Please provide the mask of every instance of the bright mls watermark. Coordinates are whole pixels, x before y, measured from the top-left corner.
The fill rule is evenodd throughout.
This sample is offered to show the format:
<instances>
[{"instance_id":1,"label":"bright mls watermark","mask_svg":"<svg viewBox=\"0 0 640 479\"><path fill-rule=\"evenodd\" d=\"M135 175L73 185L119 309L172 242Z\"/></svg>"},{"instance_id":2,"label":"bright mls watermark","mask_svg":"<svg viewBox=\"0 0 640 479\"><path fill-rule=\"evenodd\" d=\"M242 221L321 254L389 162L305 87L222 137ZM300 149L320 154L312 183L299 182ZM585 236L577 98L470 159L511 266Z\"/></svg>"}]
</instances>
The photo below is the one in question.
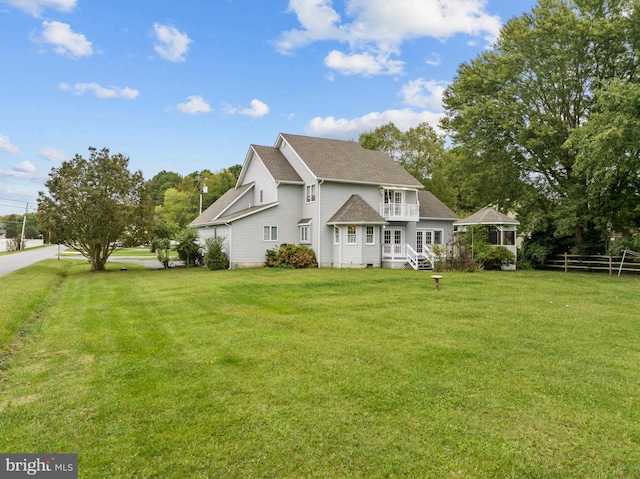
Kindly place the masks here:
<instances>
[{"instance_id":1,"label":"bright mls watermark","mask_svg":"<svg viewBox=\"0 0 640 479\"><path fill-rule=\"evenodd\" d=\"M32 478L61 479L78 479L78 454L0 454L0 477L4 479Z\"/></svg>"}]
</instances>

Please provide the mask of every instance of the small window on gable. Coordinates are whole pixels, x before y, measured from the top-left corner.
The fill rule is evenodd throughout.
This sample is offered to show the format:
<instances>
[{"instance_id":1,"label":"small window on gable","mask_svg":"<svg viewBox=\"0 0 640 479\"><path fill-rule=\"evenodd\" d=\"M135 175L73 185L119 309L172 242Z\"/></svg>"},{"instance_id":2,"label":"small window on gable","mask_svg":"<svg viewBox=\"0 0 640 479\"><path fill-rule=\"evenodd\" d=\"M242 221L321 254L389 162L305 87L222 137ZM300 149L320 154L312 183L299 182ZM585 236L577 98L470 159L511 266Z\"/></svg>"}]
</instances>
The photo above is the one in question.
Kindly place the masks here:
<instances>
[{"instance_id":1,"label":"small window on gable","mask_svg":"<svg viewBox=\"0 0 640 479\"><path fill-rule=\"evenodd\" d=\"M263 231L263 240L266 241L277 241L278 239L278 227L276 226L264 226Z\"/></svg>"},{"instance_id":2,"label":"small window on gable","mask_svg":"<svg viewBox=\"0 0 640 479\"><path fill-rule=\"evenodd\" d=\"M357 227L355 226L348 226L347 229L347 244L357 244Z\"/></svg>"},{"instance_id":3,"label":"small window on gable","mask_svg":"<svg viewBox=\"0 0 640 479\"><path fill-rule=\"evenodd\" d=\"M375 244L375 236L374 227L372 226L367 226L366 229L366 243L367 245L371 245Z\"/></svg>"},{"instance_id":4,"label":"small window on gable","mask_svg":"<svg viewBox=\"0 0 640 479\"><path fill-rule=\"evenodd\" d=\"M262 203L263 203L263 199L264 195L263 196L263 191L264 190L260 189L259 194L259 202Z\"/></svg>"},{"instance_id":5,"label":"small window on gable","mask_svg":"<svg viewBox=\"0 0 640 479\"><path fill-rule=\"evenodd\" d=\"M307 185L306 192L306 199L307 203L310 203L316 200L316 185Z\"/></svg>"}]
</instances>

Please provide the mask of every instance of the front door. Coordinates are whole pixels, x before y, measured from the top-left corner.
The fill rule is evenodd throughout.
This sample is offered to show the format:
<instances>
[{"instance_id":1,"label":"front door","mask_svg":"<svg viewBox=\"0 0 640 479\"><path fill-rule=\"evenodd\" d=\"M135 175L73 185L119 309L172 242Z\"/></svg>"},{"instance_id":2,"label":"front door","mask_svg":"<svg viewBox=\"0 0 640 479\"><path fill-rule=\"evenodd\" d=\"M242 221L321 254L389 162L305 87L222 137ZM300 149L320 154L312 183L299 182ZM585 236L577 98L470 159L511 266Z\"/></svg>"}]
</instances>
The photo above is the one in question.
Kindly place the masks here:
<instances>
[{"instance_id":1,"label":"front door","mask_svg":"<svg viewBox=\"0 0 640 479\"><path fill-rule=\"evenodd\" d=\"M384 231L383 240L383 258L389 259L404 258L406 255L404 241L404 229L402 228L387 227Z\"/></svg>"}]
</instances>

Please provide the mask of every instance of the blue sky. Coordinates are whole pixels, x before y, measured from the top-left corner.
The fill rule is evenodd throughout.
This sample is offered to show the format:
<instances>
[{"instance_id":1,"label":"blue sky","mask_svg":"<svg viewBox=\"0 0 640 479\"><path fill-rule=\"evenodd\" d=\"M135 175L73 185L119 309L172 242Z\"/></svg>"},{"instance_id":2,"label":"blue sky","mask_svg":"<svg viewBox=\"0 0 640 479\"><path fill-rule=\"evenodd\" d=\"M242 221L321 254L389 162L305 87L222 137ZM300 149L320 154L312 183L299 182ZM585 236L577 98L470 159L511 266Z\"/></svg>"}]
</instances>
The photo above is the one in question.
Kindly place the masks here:
<instances>
[{"instance_id":1,"label":"blue sky","mask_svg":"<svg viewBox=\"0 0 640 479\"><path fill-rule=\"evenodd\" d=\"M203 169L215 171L243 162L250 144L273 145L279 132L356 140L360 133L392 121L403 130L426 120L435 127L442 113L441 94L462 62L470 61L492 44L505 20L532 10L535 0L185 0L112 0L108 2L83 0L0 0L0 214L23 213L28 202L31 211L51 169L78 153L86 157L89 147L106 148L130 157L130 170L141 170L147 179L164 169L184 174Z\"/></svg>"}]
</instances>

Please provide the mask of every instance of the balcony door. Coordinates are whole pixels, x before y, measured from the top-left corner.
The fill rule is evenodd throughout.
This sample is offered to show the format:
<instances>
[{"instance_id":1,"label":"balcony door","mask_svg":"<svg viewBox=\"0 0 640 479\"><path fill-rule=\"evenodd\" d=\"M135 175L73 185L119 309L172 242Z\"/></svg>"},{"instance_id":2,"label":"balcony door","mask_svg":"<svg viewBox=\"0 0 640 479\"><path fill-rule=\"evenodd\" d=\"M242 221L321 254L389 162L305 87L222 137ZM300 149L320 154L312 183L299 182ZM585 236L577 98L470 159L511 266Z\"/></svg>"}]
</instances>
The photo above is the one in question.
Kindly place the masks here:
<instances>
[{"instance_id":1,"label":"balcony door","mask_svg":"<svg viewBox=\"0 0 640 479\"><path fill-rule=\"evenodd\" d=\"M404 196L404 192L400 190L390 190L386 189L385 192L385 205L388 212L390 216L402 216L403 210Z\"/></svg>"}]
</instances>

